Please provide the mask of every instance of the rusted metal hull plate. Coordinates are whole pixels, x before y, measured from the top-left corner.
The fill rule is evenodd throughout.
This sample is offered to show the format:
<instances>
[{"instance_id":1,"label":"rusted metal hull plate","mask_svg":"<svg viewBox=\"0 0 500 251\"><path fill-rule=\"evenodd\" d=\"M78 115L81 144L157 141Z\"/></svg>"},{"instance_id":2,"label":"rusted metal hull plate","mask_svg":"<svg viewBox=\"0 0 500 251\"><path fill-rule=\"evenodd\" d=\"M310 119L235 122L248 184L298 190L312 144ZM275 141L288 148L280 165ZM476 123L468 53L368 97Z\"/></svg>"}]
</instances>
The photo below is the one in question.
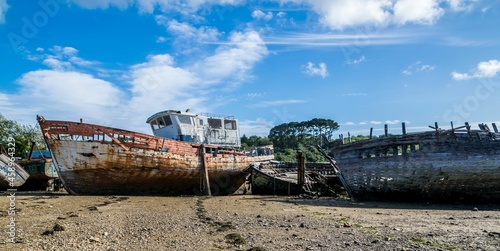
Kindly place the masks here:
<instances>
[{"instance_id":1,"label":"rusted metal hull plate","mask_svg":"<svg viewBox=\"0 0 500 251\"><path fill-rule=\"evenodd\" d=\"M49 144L54 157L61 181L69 192L75 194L147 194L170 195L201 195L203 190L202 183L202 162L200 156L131 148L127 151L117 145L98 142L72 141L63 141L48 139ZM220 154L216 157L206 157L212 195L225 195L233 193L244 184L248 172L244 172L252 162L266 159L262 157L252 157Z\"/></svg>"},{"instance_id":2,"label":"rusted metal hull plate","mask_svg":"<svg viewBox=\"0 0 500 251\"><path fill-rule=\"evenodd\" d=\"M202 172L198 169L175 169L171 168L165 169L145 169L134 167L136 168L116 169L97 169L70 171L62 171L61 176L67 189L73 194L88 195L165 195L169 196L182 195L203 195L202 179ZM210 186L212 195L228 195L233 193L243 185L248 174L242 170L235 170L217 171L210 173Z\"/></svg>"},{"instance_id":3,"label":"rusted metal hull plate","mask_svg":"<svg viewBox=\"0 0 500 251\"><path fill-rule=\"evenodd\" d=\"M173 140L125 130L96 125L64 121L49 121L38 115L38 120L46 142L50 149L60 178L63 185L68 192L75 194L133 194L186 195L199 195L202 191L206 192L202 186L204 174L202 170L207 169L212 195L224 195L232 193L242 186L248 173L243 172L254 162L274 159L272 155L251 157L230 149L219 149L215 146L210 146Z\"/></svg>"},{"instance_id":4,"label":"rusted metal hull plate","mask_svg":"<svg viewBox=\"0 0 500 251\"><path fill-rule=\"evenodd\" d=\"M352 146L346 145L333 150L337 163L351 190L354 198L362 200L421 200L444 201L475 201L500 202L500 140L485 139L472 141L468 139L459 140L446 138L422 140L417 137L404 141L405 151L398 153L384 154L391 149L401 145L398 141L390 142L386 139L384 143L377 144L374 140L364 145L360 143Z\"/></svg>"}]
</instances>

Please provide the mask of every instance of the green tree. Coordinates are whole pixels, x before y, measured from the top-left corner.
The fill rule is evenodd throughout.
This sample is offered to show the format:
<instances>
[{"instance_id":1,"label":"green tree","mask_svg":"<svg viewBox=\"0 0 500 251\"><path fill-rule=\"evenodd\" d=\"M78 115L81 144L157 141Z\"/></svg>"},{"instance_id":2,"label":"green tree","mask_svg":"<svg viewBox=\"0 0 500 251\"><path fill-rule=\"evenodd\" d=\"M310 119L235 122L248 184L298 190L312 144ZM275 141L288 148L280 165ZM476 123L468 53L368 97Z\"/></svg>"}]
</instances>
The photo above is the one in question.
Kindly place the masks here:
<instances>
[{"instance_id":1,"label":"green tree","mask_svg":"<svg viewBox=\"0 0 500 251\"><path fill-rule=\"evenodd\" d=\"M254 135L248 137L245 135L244 135L240 138L243 149L246 149L254 147L264 146L268 145L272 145L272 141L267 138Z\"/></svg>"},{"instance_id":2,"label":"green tree","mask_svg":"<svg viewBox=\"0 0 500 251\"><path fill-rule=\"evenodd\" d=\"M308 121L284 123L276 126L271 129L268 137L272 142L274 146L277 160L287 161L291 159L295 160L295 150L300 149L305 155L307 161L316 161L320 160L324 161L323 156L314 148L309 147L318 144L324 147L328 142L332 141L333 132L339 128L338 122L328 119L315 118Z\"/></svg>"},{"instance_id":3,"label":"green tree","mask_svg":"<svg viewBox=\"0 0 500 251\"><path fill-rule=\"evenodd\" d=\"M0 146L5 149L9 149L9 143L11 143L8 138L14 138L15 146L15 156L23 158L26 157L26 152L31 148L31 142L35 142L40 149L44 149L45 145L41 131L38 125L34 126L26 125L19 125L16 121L10 120L6 118L0 114Z\"/></svg>"}]
</instances>

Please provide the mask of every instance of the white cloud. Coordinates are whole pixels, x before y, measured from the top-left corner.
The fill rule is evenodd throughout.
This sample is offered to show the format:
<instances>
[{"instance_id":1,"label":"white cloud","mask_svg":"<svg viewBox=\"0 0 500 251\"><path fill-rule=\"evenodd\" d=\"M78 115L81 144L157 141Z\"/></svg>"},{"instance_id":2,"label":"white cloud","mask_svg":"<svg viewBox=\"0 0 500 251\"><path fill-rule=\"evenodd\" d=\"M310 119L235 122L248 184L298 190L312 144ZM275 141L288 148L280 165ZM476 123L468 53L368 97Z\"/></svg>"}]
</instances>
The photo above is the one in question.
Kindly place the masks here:
<instances>
[{"instance_id":1,"label":"white cloud","mask_svg":"<svg viewBox=\"0 0 500 251\"><path fill-rule=\"evenodd\" d=\"M416 68L417 73L418 72L423 71L431 71L435 70L435 66L429 65L422 65Z\"/></svg>"},{"instance_id":2,"label":"white cloud","mask_svg":"<svg viewBox=\"0 0 500 251\"><path fill-rule=\"evenodd\" d=\"M290 100L278 100L268 101L264 101L251 105L251 107L265 107L280 106L292 104L304 103L308 101L302 100L298 100L292 99Z\"/></svg>"},{"instance_id":3,"label":"white cloud","mask_svg":"<svg viewBox=\"0 0 500 251\"><path fill-rule=\"evenodd\" d=\"M5 21L5 14L9 8L9 6L6 2L6 0L0 0L0 24L3 24Z\"/></svg>"},{"instance_id":4,"label":"white cloud","mask_svg":"<svg viewBox=\"0 0 500 251\"><path fill-rule=\"evenodd\" d=\"M377 125L379 124L382 124L382 122L378 121L371 121L368 123Z\"/></svg>"},{"instance_id":5,"label":"white cloud","mask_svg":"<svg viewBox=\"0 0 500 251\"><path fill-rule=\"evenodd\" d=\"M478 63L477 67L476 67L469 72L471 73L466 73L452 72L451 75L454 80L466 80L474 78L490 78L495 77L498 75L496 74L500 72L500 61L498 60L488 60L490 61L486 61Z\"/></svg>"},{"instance_id":6,"label":"white cloud","mask_svg":"<svg viewBox=\"0 0 500 251\"><path fill-rule=\"evenodd\" d=\"M262 19L266 21L268 21L272 19L273 18L273 14L274 13L270 12L265 13L260 10L254 10L251 15L254 19Z\"/></svg>"},{"instance_id":7,"label":"white cloud","mask_svg":"<svg viewBox=\"0 0 500 251\"><path fill-rule=\"evenodd\" d=\"M407 76L417 72L427 72L434 71L436 67L433 65L426 64L422 64L422 62L418 61L409 66L404 70L402 72L403 75L407 75Z\"/></svg>"},{"instance_id":8,"label":"white cloud","mask_svg":"<svg viewBox=\"0 0 500 251\"><path fill-rule=\"evenodd\" d=\"M289 45L299 46L300 49L312 47L346 47L350 46L354 47L376 45L391 45L411 43L415 42L415 37L426 35L418 32L407 33L403 32L390 32L364 33L360 34L355 32L343 32L342 34L330 33L323 33L291 32L289 33L282 33L277 36L269 36L265 38L267 44L286 45L291 46Z\"/></svg>"},{"instance_id":9,"label":"white cloud","mask_svg":"<svg viewBox=\"0 0 500 251\"><path fill-rule=\"evenodd\" d=\"M357 125L353 122L346 122L344 125L350 126L351 125Z\"/></svg>"},{"instance_id":10,"label":"white cloud","mask_svg":"<svg viewBox=\"0 0 500 251\"><path fill-rule=\"evenodd\" d=\"M474 7L473 3L479 1L477 0L446 0L446 1L449 5L453 11L471 11Z\"/></svg>"},{"instance_id":11,"label":"white cloud","mask_svg":"<svg viewBox=\"0 0 500 251\"><path fill-rule=\"evenodd\" d=\"M100 8L101 9L106 9L112 7L116 7L120 9L124 9L136 5L141 13L153 13L156 8L164 12L171 11L177 11L185 14L189 14L195 12L205 6L210 5L238 5L245 2L244 0L200 0L188 1L166 0L68 0L83 8L92 9Z\"/></svg>"},{"instance_id":12,"label":"white cloud","mask_svg":"<svg viewBox=\"0 0 500 251\"><path fill-rule=\"evenodd\" d=\"M131 85L131 98L129 102L127 111L134 116L141 115L144 119L148 116L163 109L175 109L184 110L191 107L194 110L205 98L199 94L198 88L199 80L194 73L188 71L174 65L174 59L168 54L150 55L147 62L133 65L127 75ZM144 127L144 121L130 121L134 127Z\"/></svg>"},{"instance_id":13,"label":"white cloud","mask_svg":"<svg viewBox=\"0 0 500 251\"><path fill-rule=\"evenodd\" d=\"M158 24L165 25L168 31L176 36L180 39L185 40L194 40L200 43L205 41L205 43L210 42L217 41L219 36L219 32L214 28L206 27L201 27L197 28L187 23L181 23L176 20L166 21L166 17L159 15L155 17Z\"/></svg>"},{"instance_id":14,"label":"white cloud","mask_svg":"<svg viewBox=\"0 0 500 251\"><path fill-rule=\"evenodd\" d=\"M472 8L476 0L373 0L338 0L334 1L330 0L281 0L280 3L291 3L309 5L319 16L321 22L325 25L335 30L340 30L360 26L367 26L384 27L391 24L400 25L404 25L409 23L431 25L441 18L446 13L444 7L446 7L454 11L460 11ZM442 6L442 2L447 2L449 6Z\"/></svg>"},{"instance_id":15,"label":"white cloud","mask_svg":"<svg viewBox=\"0 0 500 251\"><path fill-rule=\"evenodd\" d=\"M249 71L268 53L267 49L257 33L252 31L242 33L237 31L231 35L227 44L219 46L212 55L200 59L191 66L183 68L175 65L174 58L167 54L149 56L147 62L132 66L128 75L131 85L132 98L128 110L132 114L152 114L161 109L176 109L183 110L190 108L194 111L202 112L217 105L205 103L210 99L211 93L244 81L251 76ZM143 127L146 131L143 121L135 122L134 127Z\"/></svg>"},{"instance_id":16,"label":"white cloud","mask_svg":"<svg viewBox=\"0 0 500 251\"><path fill-rule=\"evenodd\" d=\"M120 105L123 94L121 90L111 83L94 77L88 74L71 71L37 70L23 74L17 82L22 87L15 100L30 100L26 105L16 104L20 108L31 108L33 113L38 111L42 115L47 115L46 119L63 118L70 119L89 118L95 121L100 121L116 112L120 112ZM36 107L30 104L38 104Z\"/></svg>"},{"instance_id":17,"label":"white cloud","mask_svg":"<svg viewBox=\"0 0 500 251\"><path fill-rule=\"evenodd\" d=\"M329 75L326 64L321 62L321 63L318 64L318 67L315 67L315 64L311 62L308 62L306 65L302 66L303 70L303 73L313 76L319 76L323 78L325 78Z\"/></svg>"},{"instance_id":18,"label":"white cloud","mask_svg":"<svg viewBox=\"0 0 500 251\"><path fill-rule=\"evenodd\" d=\"M389 120L385 121L385 124L392 125L400 123L400 120Z\"/></svg>"},{"instance_id":19,"label":"white cloud","mask_svg":"<svg viewBox=\"0 0 500 251\"><path fill-rule=\"evenodd\" d=\"M78 57L78 50L72 47L55 46L48 49L38 48L34 54L29 53L27 58L48 66L49 70L39 70L26 73L16 83L22 87L17 94L0 94L0 102L4 116L14 115L18 121L34 120L33 114L39 113L49 119L68 119L77 121L82 116L88 123L95 123L150 133L150 128L143 122L149 115L164 109L175 109L184 110L188 108L198 112L212 111L216 104L207 101L213 99L215 93L221 96L225 88L239 84L252 77L251 72L254 66L269 53L258 33L252 31L232 33L225 44L220 45L207 56L199 56L187 66L177 66L173 57L168 54L150 55L145 62L130 66L127 70L116 72L112 70L99 68L96 63ZM115 78L119 85L99 78L101 75L108 78ZM30 102L15 103L15 101L30 100ZM105 73L113 73L112 77ZM89 74L81 72L88 70ZM40 104L35 107L31 104Z\"/></svg>"},{"instance_id":20,"label":"white cloud","mask_svg":"<svg viewBox=\"0 0 500 251\"><path fill-rule=\"evenodd\" d=\"M244 96L250 99L253 99L262 97L266 94L264 93L246 93Z\"/></svg>"},{"instance_id":21,"label":"white cloud","mask_svg":"<svg viewBox=\"0 0 500 251\"><path fill-rule=\"evenodd\" d=\"M164 36L159 36L158 38L157 36L156 43L163 43L167 41L167 38L163 37Z\"/></svg>"},{"instance_id":22,"label":"white cloud","mask_svg":"<svg viewBox=\"0 0 500 251\"><path fill-rule=\"evenodd\" d=\"M388 21L390 17L389 9L391 5L389 1L373 0L340 0L336 1L326 0L306 0L320 16L322 23L332 28L341 30L347 27L362 25L369 25L374 24L385 25Z\"/></svg>"},{"instance_id":23,"label":"white cloud","mask_svg":"<svg viewBox=\"0 0 500 251\"><path fill-rule=\"evenodd\" d=\"M85 60L77 56L78 50L72 47L64 47L55 45L47 50L51 53L44 53L45 49L40 47L35 50L40 54L30 54L26 57L30 60L35 61L41 61L45 65L52 69L60 71L73 69L76 67L88 67L93 66L98 64L98 62Z\"/></svg>"},{"instance_id":24,"label":"white cloud","mask_svg":"<svg viewBox=\"0 0 500 251\"><path fill-rule=\"evenodd\" d=\"M195 27L188 23L184 22L180 22L176 20L169 20L167 16L161 15L156 15L155 19L158 25L165 26L167 31L171 34L175 36L175 38L173 41L178 50L185 54L198 53L203 51L202 47L209 43L214 43L218 40L221 35L217 29L206 26L199 27ZM160 42L165 42L167 38L161 37L157 39L157 43Z\"/></svg>"},{"instance_id":25,"label":"white cloud","mask_svg":"<svg viewBox=\"0 0 500 251\"><path fill-rule=\"evenodd\" d=\"M205 80L203 82L209 84L213 82L218 82L224 79L230 78L234 80L236 84L245 81L250 77L249 72L255 64L259 62L269 53L262 39L258 33L254 31L249 31L245 32L234 32L230 35L229 40L226 44L219 46L216 50L214 55L205 58L199 62L194 64L191 70L200 73L199 77Z\"/></svg>"},{"instance_id":26,"label":"white cloud","mask_svg":"<svg viewBox=\"0 0 500 251\"><path fill-rule=\"evenodd\" d=\"M346 64L353 64L355 65L360 64L367 61L366 60L366 59L364 55L359 58L360 59L350 60L346 61Z\"/></svg>"},{"instance_id":27,"label":"white cloud","mask_svg":"<svg viewBox=\"0 0 500 251\"><path fill-rule=\"evenodd\" d=\"M365 93L346 93L342 94L342 96L367 96L367 94Z\"/></svg>"},{"instance_id":28,"label":"white cloud","mask_svg":"<svg viewBox=\"0 0 500 251\"><path fill-rule=\"evenodd\" d=\"M134 0L68 0L78 5L83 8L92 9L106 9L110 7L116 7L120 9L125 9L134 4Z\"/></svg>"},{"instance_id":29,"label":"white cloud","mask_svg":"<svg viewBox=\"0 0 500 251\"><path fill-rule=\"evenodd\" d=\"M417 1L413 0L400 0L395 3L393 11L394 11L394 15L393 19L395 23L399 25L403 25L407 23L428 24L433 24L437 20L444 14L444 10L439 7L439 0L421 0Z\"/></svg>"},{"instance_id":30,"label":"white cloud","mask_svg":"<svg viewBox=\"0 0 500 251\"><path fill-rule=\"evenodd\" d=\"M454 80L458 80L458 81L471 79L473 77L466 73L464 73L452 72L451 75Z\"/></svg>"}]
</instances>

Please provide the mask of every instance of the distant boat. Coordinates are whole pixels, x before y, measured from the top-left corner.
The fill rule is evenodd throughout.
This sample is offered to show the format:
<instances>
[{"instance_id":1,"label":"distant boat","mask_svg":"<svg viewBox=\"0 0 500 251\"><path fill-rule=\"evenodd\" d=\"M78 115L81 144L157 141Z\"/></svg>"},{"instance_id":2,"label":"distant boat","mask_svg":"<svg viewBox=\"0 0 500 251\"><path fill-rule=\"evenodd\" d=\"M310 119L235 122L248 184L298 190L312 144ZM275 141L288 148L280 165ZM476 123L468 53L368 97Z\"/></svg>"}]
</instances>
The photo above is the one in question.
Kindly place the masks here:
<instances>
[{"instance_id":1,"label":"distant boat","mask_svg":"<svg viewBox=\"0 0 500 251\"><path fill-rule=\"evenodd\" d=\"M23 169L29 173L29 177L24 185L19 188L21 190L58 190L59 177L56 169L53 163L51 154L49 150L39 150L33 141L31 149L28 153L26 158L16 161ZM37 148L37 151L34 151L34 148Z\"/></svg>"},{"instance_id":2,"label":"distant boat","mask_svg":"<svg viewBox=\"0 0 500 251\"><path fill-rule=\"evenodd\" d=\"M240 140L238 120L229 116L205 116L179 111L168 110L152 115L147 120L156 136L103 126L76 122L46 120L41 116L37 116L44 138L54 158L54 162L63 185L67 191L73 194L125 194L194 195L206 194L217 195L226 195L234 193L244 184L250 165L255 162L274 159L274 155L247 156L240 151Z\"/></svg>"},{"instance_id":3,"label":"distant boat","mask_svg":"<svg viewBox=\"0 0 500 251\"><path fill-rule=\"evenodd\" d=\"M486 124L479 124L479 130L471 130L470 124L456 128L445 130L439 128L436 123L432 131L405 134L405 128L402 135L390 135L344 144L337 144L330 149L342 176L345 180L345 185L354 199L363 200L415 200L438 201L467 201L500 202L500 135L494 123L492 132Z\"/></svg>"},{"instance_id":4,"label":"distant boat","mask_svg":"<svg viewBox=\"0 0 500 251\"><path fill-rule=\"evenodd\" d=\"M0 190L14 189L24 184L30 175L8 155L4 154L5 153L0 153Z\"/></svg>"}]
</instances>

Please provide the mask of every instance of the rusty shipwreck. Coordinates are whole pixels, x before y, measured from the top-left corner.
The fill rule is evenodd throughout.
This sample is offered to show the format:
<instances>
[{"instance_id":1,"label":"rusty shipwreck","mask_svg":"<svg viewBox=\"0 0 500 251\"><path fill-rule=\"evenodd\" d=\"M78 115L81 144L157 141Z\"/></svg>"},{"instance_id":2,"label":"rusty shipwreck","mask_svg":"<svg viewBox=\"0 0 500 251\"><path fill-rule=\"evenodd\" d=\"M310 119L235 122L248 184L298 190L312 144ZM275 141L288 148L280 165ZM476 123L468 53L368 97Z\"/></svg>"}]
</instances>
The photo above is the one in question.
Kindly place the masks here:
<instances>
[{"instance_id":1,"label":"rusty shipwreck","mask_svg":"<svg viewBox=\"0 0 500 251\"><path fill-rule=\"evenodd\" d=\"M491 131L486 124L480 124L478 129L473 130L469 124L455 128L451 125L451 129L443 130L436 123L432 131L412 133L407 133L403 124L403 135L387 135L387 125L385 136L349 143L344 143L342 139L330 148L331 152L344 179L346 188L350 191L353 198L359 200L406 200L482 202L500 202L500 135L494 123Z\"/></svg>"},{"instance_id":2,"label":"rusty shipwreck","mask_svg":"<svg viewBox=\"0 0 500 251\"><path fill-rule=\"evenodd\" d=\"M240 140L238 120L233 117L209 115L203 116L185 112L167 110L155 114L147 119L155 136L131 131L79 122L45 120L42 116L37 116L44 138L52 153L53 159L63 186L70 194L128 194L146 195L150 194L165 195L199 195L203 194L220 195L232 194L244 184L251 164L257 162L271 160L275 155L248 156L239 150Z\"/></svg>"}]
</instances>

